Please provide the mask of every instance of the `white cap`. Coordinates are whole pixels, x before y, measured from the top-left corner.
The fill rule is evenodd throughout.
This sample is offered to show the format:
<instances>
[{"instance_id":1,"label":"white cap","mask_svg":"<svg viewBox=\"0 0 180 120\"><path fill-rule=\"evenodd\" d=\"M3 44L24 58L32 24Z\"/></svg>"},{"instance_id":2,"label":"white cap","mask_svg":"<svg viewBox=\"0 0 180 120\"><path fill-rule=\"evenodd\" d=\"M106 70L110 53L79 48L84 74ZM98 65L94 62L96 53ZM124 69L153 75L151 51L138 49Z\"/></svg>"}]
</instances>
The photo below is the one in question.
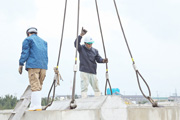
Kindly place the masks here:
<instances>
[{"instance_id":1,"label":"white cap","mask_svg":"<svg viewBox=\"0 0 180 120\"><path fill-rule=\"evenodd\" d=\"M85 36L84 41L86 43L94 43L94 40L89 36Z\"/></svg>"},{"instance_id":2,"label":"white cap","mask_svg":"<svg viewBox=\"0 0 180 120\"><path fill-rule=\"evenodd\" d=\"M29 28L27 32L29 33L33 32L37 33L37 29L35 28Z\"/></svg>"}]
</instances>

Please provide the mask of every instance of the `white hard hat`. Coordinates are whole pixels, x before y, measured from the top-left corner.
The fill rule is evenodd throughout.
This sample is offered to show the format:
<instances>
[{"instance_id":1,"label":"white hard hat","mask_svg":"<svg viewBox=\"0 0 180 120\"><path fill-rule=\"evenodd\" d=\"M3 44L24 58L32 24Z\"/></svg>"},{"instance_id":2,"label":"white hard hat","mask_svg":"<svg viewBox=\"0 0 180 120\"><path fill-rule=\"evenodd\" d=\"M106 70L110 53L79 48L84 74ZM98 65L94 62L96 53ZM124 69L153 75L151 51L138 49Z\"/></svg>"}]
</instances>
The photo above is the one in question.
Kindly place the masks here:
<instances>
[{"instance_id":1,"label":"white hard hat","mask_svg":"<svg viewBox=\"0 0 180 120\"><path fill-rule=\"evenodd\" d=\"M94 39L93 41L92 37L88 36L85 36L84 41L86 43L92 43L90 44L94 43Z\"/></svg>"},{"instance_id":2,"label":"white hard hat","mask_svg":"<svg viewBox=\"0 0 180 120\"><path fill-rule=\"evenodd\" d=\"M30 28L26 31L29 33L33 32L37 33L37 28L33 27Z\"/></svg>"},{"instance_id":3,"label":"white hard hat","mask_svg":"<svg viewBox=\"0 0 180 120\"><path fill-rule=\"evenodd\" d=\"M33 27L32 27L28 29L27 29L26 33L28 37L28 33L37 33L37 28Z\"/></svg>"}]
</instances>

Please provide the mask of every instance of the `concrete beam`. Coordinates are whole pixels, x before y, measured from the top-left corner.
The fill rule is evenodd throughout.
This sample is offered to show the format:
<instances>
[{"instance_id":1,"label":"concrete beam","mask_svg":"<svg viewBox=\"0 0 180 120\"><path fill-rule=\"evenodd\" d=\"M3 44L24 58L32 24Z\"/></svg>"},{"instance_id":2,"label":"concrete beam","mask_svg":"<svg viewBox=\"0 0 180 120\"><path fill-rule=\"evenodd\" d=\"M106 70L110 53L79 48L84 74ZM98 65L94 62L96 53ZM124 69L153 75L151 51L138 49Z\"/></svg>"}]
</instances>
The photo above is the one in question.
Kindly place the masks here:
<instances>
[{"instance_id":1,"label":"concrete beam","mask_svg":"<svg viewBox=\"0 0 180 120\"><path fill-rule=\"evenodd\" d=\"M99 97L95 97L84 99L78 99L76 100L77 106L77 108L73 110L70 110L69 107L70 100L60 101L58 101L54 102L52 106L50 107L45 111L36 111L34 112L30 111L26 111L24 115L21 120L180 120L180 110L179 106L172 106L160 107L154 108L150 106L138 106L134 104L130 105L125 104L126 102L119 96L103 96ZM0 111L0 120L8 120L11 111Z\"/></svg>"}]
</instances>

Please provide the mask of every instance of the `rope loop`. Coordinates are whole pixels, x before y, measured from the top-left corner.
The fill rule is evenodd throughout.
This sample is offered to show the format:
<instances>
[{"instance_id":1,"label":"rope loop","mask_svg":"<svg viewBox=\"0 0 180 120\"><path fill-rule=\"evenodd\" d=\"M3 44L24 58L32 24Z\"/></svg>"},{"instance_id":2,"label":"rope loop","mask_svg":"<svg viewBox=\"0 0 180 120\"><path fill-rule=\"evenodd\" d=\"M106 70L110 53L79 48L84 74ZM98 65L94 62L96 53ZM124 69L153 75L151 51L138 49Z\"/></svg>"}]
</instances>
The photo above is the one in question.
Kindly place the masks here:
<instances>
[{"instance_id":1,"label":"rope loop","mask_svg":"<svg viewBox=\"0 0 180 120\"><path fill-rule=\"evenodd\" d=\"M47 103L49 104L42 110L46 110L49 106L51 106L54 100L55 94L55 89L57 85L56 82L57 84L57 79L54 78L53 82L49 91L48 96ZM62 32L61 37L59 50L57 64L56 68L58 69L60 58L61 51L63 38L64 30L65 21L66 13L67 4L67 0L65 2L64 14L63 21ZM49 103L51 91L52 91L52 88L54 88L53 91L53 96L51 102Z\"/></svg>"},{"instance_id":2,"label":"rope loop","mask_svg":"<svg viewBox=\"0 0 180 120\"><path fill-rule=\"evenodd\" d=\"M74 75L73 84L72 95L72 99L70 103L70 109L75 109L77 106L75 102L75 91L76 79L77 65L77 58L78 44L78 38L79 24L79 19L80 5L80 0L78 0L78 4L77 19L77 35L76 33L77 37L76 40L76 44L75 59L75 64L73 70L74 68Z\"/></svg>"},{"instance_id":3,"label":"rope loop","mask_svg":"<svg viewBox=\"0 0 180 120\"><path fill-rule=\"evenodd\" d=\"M106 59L107 58L106 53L106 51L104 41L103 34L101 26L100 18L98 8L97 0L95 0L96 8L98 20L100 30L102 41L103 47L105 58ZM108 65L106 62L106 79L105 90L105 94L106 96L107 83L108 83L110 88L111 94L112 96L112 92L111 85L109 79L109 75L107 78L108 70Z\"/></svg>"},{"instance_id":4,"label":"rope loop","mask_svg":"<svg viewBox=\"0 0 180 120\"><path fill-rule=\"evenodd\" d=\"M128 43L124 30L122 24L119 13L118 12L117 6L115 0L113 0L114 2L114 4L116 11L120 26L121 30L123 34L124 39L126 43L130 56L133 63L133 67L135 71L136 75L139 88L143 96L151 102L153 107L157 107L157 103L155 103L151 97L151 92L149 87L147 83L138 70L135 64L135 61L134 60L129 46ZM143 91L140 84L139 80L139 76L140 76L148 89L149 93L149 96L146 96Z\"/></svg>"}]
</instances>

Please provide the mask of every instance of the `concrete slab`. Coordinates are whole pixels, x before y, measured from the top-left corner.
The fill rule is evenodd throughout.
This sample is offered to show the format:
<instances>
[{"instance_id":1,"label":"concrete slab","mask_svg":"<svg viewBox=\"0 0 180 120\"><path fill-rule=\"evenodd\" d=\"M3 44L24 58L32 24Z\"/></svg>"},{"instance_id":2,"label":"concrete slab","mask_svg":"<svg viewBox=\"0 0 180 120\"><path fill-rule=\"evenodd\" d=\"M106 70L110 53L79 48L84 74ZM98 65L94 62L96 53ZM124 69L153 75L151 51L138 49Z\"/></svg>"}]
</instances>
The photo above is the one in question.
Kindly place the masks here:
<instances>
[{"instance_id":1,"label":"concrete slab","mask_svg":"<svg viewBox=\"0 0 180 120\"><path fill-rule=\"evenodd\" d=\"M55 111L26 111L24 115L21 120L63 120L62 117L62 112L60 111L53 110Z\"/></svg>"},{"instance_id":2,"label":"concrete slab","mask_svg":"<svg viewBox=\"0 0 180 120\"><path fill-rule=\"evenodd\" d=\"M101 109L100 113L101 113L100 117L101 115L101 119L99 120L127 120L127 110L125 109Z\"/></svg>"},{"instance_id":3,"label":"concrete slab","mask_svg":"<svg viewBox=\"0 0 180 120\"><path fill-rule=\"evenodd\" d=\"M34 112L30 111L26 111L24 115L21 120L180 120L180 107L178 106L170 106L154 108L150 106L148 106L126 105L124 100L119 96L103 96L99 97L96 97L84 99L80 99L76 100L77 104L77 108L73 110L67 109L69 106L70 100L54 102L52 106L45 111L38 111ZM11 111L0 111L0 120L8 120Z\"/></svg>"},{"instance_id":4,"label":"concrete slab","mask_svg":"<svg viewBox=\"0 0 180 120\"><path fill-rule=\"evenodd\" d=\"M94 110L90 109L92 110L77 110L63 111L62 114L62 120L101 120L100 117L99 110Z\"/></svg>"},{"instance_id":5,"label":"concrete slab","mask_svg":"<svg viewBox=\"0 0 180 120\"><path fill-rule=\"evenodd\" d=\"M106 100L105 101L101 107L101 109L115 109L126 108L127 106L125 103L125 102L121 97L116 95L111 95L113 96L106 96Z\"/></svg>"},{"instance_id":6,"label":"concrete slab","mask_svg":"<svg viewBox=\"0 0 180 120\"><path fill-rule=\"evenodd\" d=\"M159 107L155 108L149 107L128 107L127 111L128 115L128 116L127 120L140 120L141 117L141 120L180 120L180 108L177 106L172 106L170 107Z\"/></svg>"},{"instance_id":7,"label":"concrete slab","mask_svg":"<svg viewBox=\"0 0 180 120\"><path fill-rule=\"evenodd\" d=\"M124 100L119 96L113 95L115 96L107 96L106 100L102 106L101 109L100 114L101 112L101 120L126 120L127 118L127 105L126 105Z\"/></svg>"},{"instance_id":8,"label":"concrete slab","mask_svg":"<svg viewBox=\"0 0 180 120\"><path fill-rule=\"evenodd\" d=\"M99 97L93 97L82 99L76 99L77 108L75 109L81 109L79 110L85 109L89 109L87 110L92 109L100 109L102 105L107 98L107 96L103 96ZM52 105L48 108L46 109L49 110L65 110L69 109L70 104L70 100L66 100L62 101L54 101Z\"/></svg>"},{"instance_id":9,"label":"concrete slab","mask_svg":"<svg viewBox=\"0 0 180 120\"><path fill-rule=\"evenodd\" d=\"M0 120L8 120L8 119L10 115L13 110L0 110Z\"/></svg>"}]
</instances>

